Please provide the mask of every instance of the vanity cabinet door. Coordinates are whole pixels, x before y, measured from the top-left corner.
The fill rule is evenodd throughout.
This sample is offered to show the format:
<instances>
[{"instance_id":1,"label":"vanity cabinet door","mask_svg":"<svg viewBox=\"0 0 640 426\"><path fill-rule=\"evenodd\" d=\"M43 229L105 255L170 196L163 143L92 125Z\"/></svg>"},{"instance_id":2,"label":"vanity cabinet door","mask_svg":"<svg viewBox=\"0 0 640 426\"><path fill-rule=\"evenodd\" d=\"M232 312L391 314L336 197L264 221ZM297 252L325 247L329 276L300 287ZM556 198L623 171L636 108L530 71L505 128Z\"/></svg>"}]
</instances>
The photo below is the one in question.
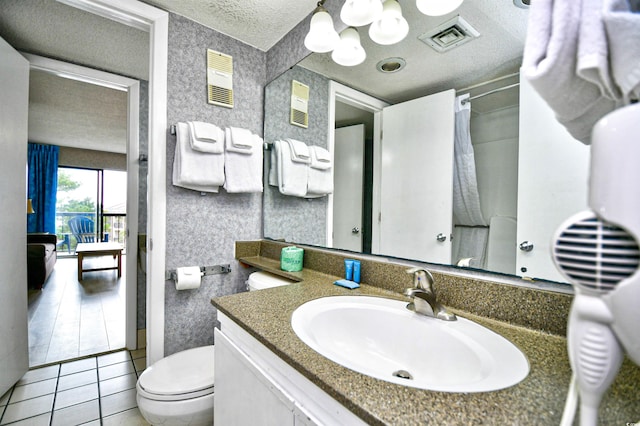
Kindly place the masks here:
<instances>
[{"instance_id":1,"label":"vanity cabinet door","mask_svg":"<svg viewBox=\"0 0 640 426\"><path fill-rule=\"evenodd\" d=\"M453 182L454 128L454 90L449 90L387 107L383 109L380 190L379 249L374 253L443 264L451 264L452 201Z\"/></svg>"},{"instance_id":2,"label":"vanity cabinet door","mask_svg":"<svg viewBox=\"0 0 640 426\"><path fill-rule=\"evenodd\" d=\"M224 335L216 330L215 345L215 358L214 362L215 374L214 425L231 425L294 426L294 404L261 372L259 368Z\"/></svg>"}]
</instances>

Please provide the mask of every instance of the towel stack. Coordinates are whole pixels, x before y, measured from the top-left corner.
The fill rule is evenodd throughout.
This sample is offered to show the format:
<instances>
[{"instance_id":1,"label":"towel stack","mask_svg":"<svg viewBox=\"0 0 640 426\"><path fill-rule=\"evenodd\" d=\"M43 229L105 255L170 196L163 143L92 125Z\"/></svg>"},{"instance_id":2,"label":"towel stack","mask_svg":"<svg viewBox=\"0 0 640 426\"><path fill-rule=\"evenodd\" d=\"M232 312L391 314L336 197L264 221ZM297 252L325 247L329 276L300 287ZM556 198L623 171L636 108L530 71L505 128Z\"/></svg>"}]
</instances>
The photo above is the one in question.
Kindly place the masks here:
<instances>
[{"instance_id":1,"label":"towel stack","mask_svg":"<svg viewBox=\"0 0 640 426\"><path fill-rule=\"evenodd\" d=\"M522 73L554 111L559 122L564 125L572 136L589 145L593 125L602 117L613 110L640 97L640 13L631 9L635 3L624 0L537 0L531 4L523 61Z\"/></svg>"},{"instance_id":2,"label":"towel stack","mask_svg":"<svg viewBox=\"0 0 640 426\"><path fill-rule=\"evenodd\" d=\"M333 192L333 176L331 155L326 149L318 146L308 146L303 142L293 139L287 139L274 142L271 157L271 167L269 173L269 185L278 186L280 192L285 195L309 198L315 198L325 196Z\"/></svg>"},{"instance_id":3,"label":"towel stack","mask_svg":"<svg viewBox=\"0 0 640 426\"><path fill-rule=\"evenodd\" d=\"M193 121L178 123L176 127L176 146L173 171L173 185L197 191L217 193L221 185L226 191L231 193L244 192L262 192L262 139L248 130L233 127L224 130L210 123Z\"/></svg>"},{"instance_id":4,"label":"towel stack","mask_svg":"<svg viewBox=\"0 0 640 426\"><path fill-rule=\"evenodd\" d=\"M217 126L207 123L189 123L179 122L176 127L177 136L173 172L173 185L202 192L210 192L217 193L220 186L224 184L225 179L224 172L224 134Z\"/></svg>"},{"instance_id":5,"label":"towel stack","mask_svg":"<svg viewBox=\"0 0 640 426\"><path fill-rule=\"evenodd\" d=\"M225 172L226 178L224 185L225 190L230 193L257 192L262 192L262 167L263 163L262 148L263 141L260 137L252 133L246 129L231 127L225 130L226 144Z\"/></svg>"}]
</instances>

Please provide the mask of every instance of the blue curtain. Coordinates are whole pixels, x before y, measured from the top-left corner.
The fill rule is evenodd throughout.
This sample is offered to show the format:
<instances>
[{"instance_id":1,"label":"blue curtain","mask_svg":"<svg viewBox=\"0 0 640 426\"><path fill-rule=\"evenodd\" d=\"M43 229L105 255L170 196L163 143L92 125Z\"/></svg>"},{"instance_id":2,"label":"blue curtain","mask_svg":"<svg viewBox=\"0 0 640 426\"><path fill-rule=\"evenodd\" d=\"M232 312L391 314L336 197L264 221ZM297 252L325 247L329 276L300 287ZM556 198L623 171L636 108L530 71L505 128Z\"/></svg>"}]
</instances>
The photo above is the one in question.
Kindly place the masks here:
<instances>
[{"instance_id":1,"label":"blue curtain","mask_svg":"<svg viewBox=\"0 0 640 426\"><path fill-rule=\"evenodd\" d=\"M32 202L35 213L28 215L27 226L27 232L42 232L55 233L56 229L56 202L59 148L58 146L28 143L28 198L32 199Z\"/></svg>"}]
</instances>

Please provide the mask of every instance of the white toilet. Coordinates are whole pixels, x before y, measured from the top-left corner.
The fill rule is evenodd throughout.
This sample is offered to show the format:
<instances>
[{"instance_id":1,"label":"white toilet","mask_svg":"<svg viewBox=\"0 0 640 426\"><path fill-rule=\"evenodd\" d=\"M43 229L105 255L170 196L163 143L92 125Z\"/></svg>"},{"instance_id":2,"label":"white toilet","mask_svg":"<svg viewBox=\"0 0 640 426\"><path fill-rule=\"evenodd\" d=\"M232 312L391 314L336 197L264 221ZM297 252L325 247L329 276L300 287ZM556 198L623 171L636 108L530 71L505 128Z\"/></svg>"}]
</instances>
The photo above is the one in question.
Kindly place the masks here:
<instances>
[{"instance_id":1,"label":"white toilet","mask_svg":"<svg viewBox=\"0 0 640 426\"><path fill-rule=\"evenodd\" d=\"M140 376L136 385L138 408L145 419L154 426L161 425L167 426L188 425L193 426L213 424L214 388L214 345L209 345L175 353L158 361L144 371ZM250 275L247 284L250 291L286 285L292 283L292 281L264 272L255 272Z\"/></svg>"}]
</instances>

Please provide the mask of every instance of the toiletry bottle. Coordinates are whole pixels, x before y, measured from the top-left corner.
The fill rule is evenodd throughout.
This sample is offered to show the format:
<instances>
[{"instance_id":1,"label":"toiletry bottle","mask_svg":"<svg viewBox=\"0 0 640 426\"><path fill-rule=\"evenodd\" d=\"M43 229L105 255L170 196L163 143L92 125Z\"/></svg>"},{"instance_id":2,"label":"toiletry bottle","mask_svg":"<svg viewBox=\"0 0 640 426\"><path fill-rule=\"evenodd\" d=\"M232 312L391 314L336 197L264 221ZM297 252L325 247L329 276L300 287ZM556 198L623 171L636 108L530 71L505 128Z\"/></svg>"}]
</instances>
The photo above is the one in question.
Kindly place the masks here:
<instances>
[{"instance_id":1,"label":"toiletry bottle","mask_svg":"<svg viewBox=\"0 0 640 426\"><path fill-rule=\"evenodd\" d=\"M360 284L361 267L360 261L354 259L353 264L353 281Z\"/></svg>"},{"instance_id":2,"label":"toiletry bottle","mask_svg":"<svg viewBox=\"0 0 640 426\"><path fill-rule=\"evenodd\" d=\"M345 279L351 281L353 278L353 267L354 261L350 259L345 259L344 264L345 262Z\"/></svg>"}]
</instances>

